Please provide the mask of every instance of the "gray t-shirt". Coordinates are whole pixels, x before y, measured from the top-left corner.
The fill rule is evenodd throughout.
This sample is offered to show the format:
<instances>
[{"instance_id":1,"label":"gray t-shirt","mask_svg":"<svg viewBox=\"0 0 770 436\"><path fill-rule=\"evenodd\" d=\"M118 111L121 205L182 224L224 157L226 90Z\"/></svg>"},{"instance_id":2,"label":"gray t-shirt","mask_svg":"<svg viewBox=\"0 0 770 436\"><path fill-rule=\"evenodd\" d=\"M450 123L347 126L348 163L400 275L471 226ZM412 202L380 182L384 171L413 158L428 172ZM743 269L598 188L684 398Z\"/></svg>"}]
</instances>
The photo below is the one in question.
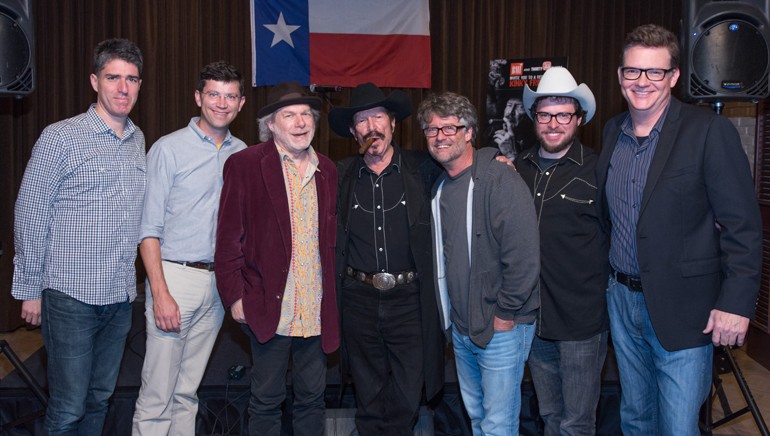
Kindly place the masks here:
<instances>
[{"instance_id":1,"label":"gray t-shirt","mask_svg":"<svg viewBox=\"0 0 770 436\"><path fill-rule=\"evenodd\" d=\"M447 177L443 185L440 201L442 228L442 234L446 264L446 272L448 292L452 307L450 316L453 323L461 335L468 335L468 315L467 311L470 282L470 263L467 236L467 206L468 190L471 178L471 166L455 177Z\"/></svg>"}]
</instances>

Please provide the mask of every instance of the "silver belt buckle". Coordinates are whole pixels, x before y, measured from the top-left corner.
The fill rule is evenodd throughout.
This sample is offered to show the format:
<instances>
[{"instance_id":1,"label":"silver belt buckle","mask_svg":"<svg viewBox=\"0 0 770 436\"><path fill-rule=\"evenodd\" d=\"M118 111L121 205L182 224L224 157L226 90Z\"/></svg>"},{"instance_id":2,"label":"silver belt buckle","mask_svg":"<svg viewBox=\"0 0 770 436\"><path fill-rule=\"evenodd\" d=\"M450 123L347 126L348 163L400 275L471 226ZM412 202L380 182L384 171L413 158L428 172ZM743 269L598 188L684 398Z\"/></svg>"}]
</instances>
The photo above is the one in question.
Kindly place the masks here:
<instances>
[{"instance_id":1,"label":"silver belt buckle","mask_svg":"<svg viewBox=\"0 0 770 436\"><path fill-rule=\"evenodd\" d=\"M394 275L389 273L375 273L372 278L372 285L379 290L383 291L392 289L396 285L396 280Z\"/></svg>"}]
</instances>

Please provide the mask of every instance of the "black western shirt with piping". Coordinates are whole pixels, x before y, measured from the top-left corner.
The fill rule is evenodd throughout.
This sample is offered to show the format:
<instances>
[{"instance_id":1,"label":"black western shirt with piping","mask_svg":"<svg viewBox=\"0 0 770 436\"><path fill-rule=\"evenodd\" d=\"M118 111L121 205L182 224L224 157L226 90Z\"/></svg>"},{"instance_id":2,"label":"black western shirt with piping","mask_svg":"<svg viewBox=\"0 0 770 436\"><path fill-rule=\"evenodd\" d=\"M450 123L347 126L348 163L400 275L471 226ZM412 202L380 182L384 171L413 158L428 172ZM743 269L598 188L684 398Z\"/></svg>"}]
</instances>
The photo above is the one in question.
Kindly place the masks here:
<instances>
[{"instance_id":1,"label":"black western shirt with piping","mask_svg":"<svg viewBox=\"0 0 770 436\"><path fill-rule=\"evenodd\" d=\"M596 207L597 189L594 170L598 156L593 150L584 146L576 139L565 155L541 168L538 145L520 154L516 161L516 168L533 194L540 232L541 252L541 306L537 330L538 336L545 339L567 341L585 340L609 328L605 295L609 274L608 251L608 239L601 227Z\"/></svg>"}]
</instances>

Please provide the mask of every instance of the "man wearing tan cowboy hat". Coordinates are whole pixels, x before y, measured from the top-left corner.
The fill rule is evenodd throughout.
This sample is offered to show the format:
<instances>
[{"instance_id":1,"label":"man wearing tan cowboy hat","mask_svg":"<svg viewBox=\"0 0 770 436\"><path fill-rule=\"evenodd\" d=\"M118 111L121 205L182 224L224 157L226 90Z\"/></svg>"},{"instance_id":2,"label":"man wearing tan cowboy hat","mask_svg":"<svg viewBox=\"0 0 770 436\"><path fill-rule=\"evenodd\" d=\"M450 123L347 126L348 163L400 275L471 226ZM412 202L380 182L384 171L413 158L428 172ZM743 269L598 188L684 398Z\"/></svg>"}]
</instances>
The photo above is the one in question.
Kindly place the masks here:
<instances>
[{"instance_id":1,"label":"man wearing tan cowboy hat","mask_svg":"<svg viewBox=\"0 0 770 436\"><path fill-rule=\"evenodd\" d=\"M344 359L353 377L357 402L356 425L360 435L411 435L417 418L424 385L426 399L432 399L443 387L443 336L440 330L433 284L430 231L430 187L440 171L427 154L401 149L393 140L395 125L411 113L411 104L407 95L398 89L386 96L374 83L364 83L353 89L349 106L331 109L328 120L333 131L344 137L354 137L362 147L361 154L338 162L339 180L337 248L337 275L341 304Z\"/></svg>"},{"instance_id":2,"label":"man wearing tan cowboy hat","mask_svg":"<svg viewBox=\"0 0 770 436\"><path fill-rule=\"evenodd\" d=\"M607 239L601 227L596 207L597 190L594 171L598 155L580 142L577 136L578 127L587 123L595 114L596 106L593 94L585 84L578 85L568 70L562 67L552 67L545 72L535 92L526 86L523 95L528 114L534 121L538 144L518 156L516 167L533 194L540 232L541 274L541 300L540 319L529 359L529 367L536 392L541 416L545 424L545 435L595 435L595 419L601 384L601 373L606 354L609 328L605 296L608 261Z\"/></svg>"},{"instance_id":3,"label":"man wearing tan cowboy hat","mask_svg":"<svg viewBox=\"0 0 770 436\"><path fill-rule=\"evenodd\" d=\"M296 81L275 85L268 93L268 103L258 112L261 143L233 155L225 162L217 232L215 259L218 288L224 305L250 338L252 352L251 395L249 406L249 434L281 435L281 406L285 397L286 374L290 355L292 364L293 408L293 435L320 435L324 434L326 371L326 355L339 347L339 331L334 278L335 210L337 173L334 164L326 157L316 153L311 145L319 117L320 98L310 96Z\"/></svg>"}]
</instances>

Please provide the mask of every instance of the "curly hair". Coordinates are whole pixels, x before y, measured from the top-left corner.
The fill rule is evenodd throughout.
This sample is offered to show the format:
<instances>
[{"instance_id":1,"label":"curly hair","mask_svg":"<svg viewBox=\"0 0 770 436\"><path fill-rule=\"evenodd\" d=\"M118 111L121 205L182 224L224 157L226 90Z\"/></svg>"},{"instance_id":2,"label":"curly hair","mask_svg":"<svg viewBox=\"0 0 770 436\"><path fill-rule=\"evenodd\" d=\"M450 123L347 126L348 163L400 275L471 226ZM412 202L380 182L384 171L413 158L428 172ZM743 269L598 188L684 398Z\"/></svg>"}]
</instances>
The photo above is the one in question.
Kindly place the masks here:
<instances>
[{"instance_id":1,"label":"curly hair","mask_svg":"<svg viewBox=\"0 0 770 436\"><path fill-rule=\"evenodd\" d=\"M466 129L472 129L472 137L471 141L475 143L477 132L478 115L475 108L468 98L453 92L446 92L439 94L431 94L422 101L417 110L417 118L423 130L433 115L443 117L456 116L460 122L466 126Z\"/></svg>"}]
</instances>

